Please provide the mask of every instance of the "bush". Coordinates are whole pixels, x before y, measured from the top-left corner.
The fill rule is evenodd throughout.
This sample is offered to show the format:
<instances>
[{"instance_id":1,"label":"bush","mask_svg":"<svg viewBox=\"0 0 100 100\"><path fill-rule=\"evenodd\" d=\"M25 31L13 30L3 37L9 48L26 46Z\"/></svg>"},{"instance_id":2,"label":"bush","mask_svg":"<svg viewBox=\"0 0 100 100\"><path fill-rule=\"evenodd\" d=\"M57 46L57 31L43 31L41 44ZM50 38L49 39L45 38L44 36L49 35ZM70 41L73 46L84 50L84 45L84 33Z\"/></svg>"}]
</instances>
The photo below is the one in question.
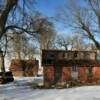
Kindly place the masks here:
<instances>
[{"instance_id":1,"label":"bush","mask_svg":"<svg viewBox=\"0 0 100 100\"><path fill-rule=\"evenodd\" d=\"M0 84L3 84L14 81L14 79L12 73L13 72L4 72L6 73L0 72Z\"/></svg>"}]
</instances>

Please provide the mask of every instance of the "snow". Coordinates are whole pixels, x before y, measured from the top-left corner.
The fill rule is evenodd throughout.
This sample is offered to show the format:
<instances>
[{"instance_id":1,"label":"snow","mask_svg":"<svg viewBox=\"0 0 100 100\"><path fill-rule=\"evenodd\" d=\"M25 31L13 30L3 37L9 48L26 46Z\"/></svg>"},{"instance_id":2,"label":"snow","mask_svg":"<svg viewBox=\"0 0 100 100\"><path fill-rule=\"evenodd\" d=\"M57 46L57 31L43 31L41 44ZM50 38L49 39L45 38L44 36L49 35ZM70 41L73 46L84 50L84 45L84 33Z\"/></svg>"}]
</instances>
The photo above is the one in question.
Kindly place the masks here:
<instances>
[{"instance_id":1,"label":"snow","mask_svg":"<svg viewBox=\"0 0 100 100\"><path fill-rule=\"evenodd\" d=\"M100 86L85 86L73 88L63 89L33 89L27 84L30 83L38 83L42 82L42 77L34 77L36 78L30 77L32 78L29 77L25 78L15 78L15 81L11 83L3 85L0 85L0 100L100 100Z\"/></svg>"}]
</instances>

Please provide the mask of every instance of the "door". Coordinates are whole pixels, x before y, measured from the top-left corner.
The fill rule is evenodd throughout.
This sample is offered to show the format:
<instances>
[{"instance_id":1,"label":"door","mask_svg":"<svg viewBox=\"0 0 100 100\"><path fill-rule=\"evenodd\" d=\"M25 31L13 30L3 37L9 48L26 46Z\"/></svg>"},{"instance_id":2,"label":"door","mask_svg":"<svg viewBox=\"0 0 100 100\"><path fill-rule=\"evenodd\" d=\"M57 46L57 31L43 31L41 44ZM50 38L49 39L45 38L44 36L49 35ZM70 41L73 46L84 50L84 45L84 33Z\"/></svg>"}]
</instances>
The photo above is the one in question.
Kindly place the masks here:
<instances>
[{"instance_id":1,"label":"door","mask_svg":"<svg viewBox=\"0 0 100 100\"><path fill-rule=\"evenodd\" d=\"M54 71L55 69L54 76L54 84L59 83L61 80L62 70L62 66L55 66Z\"/></svg>"},{"instance_id":2,"label":"door","mask_svg":"<svg viewBox=\"0 0 100 100\"><path fill-rule=\"evenodd\" d=\"M76 65L75 65L73 66L72 67L72 71L71 75L73 80L77 80L78 78L78 69Z\"/></svg>"}]
</instances>

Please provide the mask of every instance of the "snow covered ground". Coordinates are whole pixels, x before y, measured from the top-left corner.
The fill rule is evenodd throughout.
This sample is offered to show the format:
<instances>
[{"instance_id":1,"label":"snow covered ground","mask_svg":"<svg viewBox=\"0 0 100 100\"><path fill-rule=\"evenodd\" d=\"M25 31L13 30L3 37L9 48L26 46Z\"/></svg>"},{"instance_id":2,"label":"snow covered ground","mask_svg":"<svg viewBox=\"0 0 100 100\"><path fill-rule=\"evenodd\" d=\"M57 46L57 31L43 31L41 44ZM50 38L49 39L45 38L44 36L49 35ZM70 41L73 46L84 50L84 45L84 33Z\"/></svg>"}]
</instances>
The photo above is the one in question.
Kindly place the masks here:
<instances>
[{"instance_id":1,"label":"snow covered ground","mask_svg":"<svg viewBox=\"0 0 100 100\"><path fill-rule=\"evenodd\" d=\"M29 78L16 78L14 82L12 83L7 84L3 85L0 85L0 100L100 100L100 86L86 86L74 88L64 89L40 89L42 90L36 89L32 89L26 84L32 82L36 82L40 83L42 79L43 78L31 78L27 77Z\"/></svg>"}]
</instances>

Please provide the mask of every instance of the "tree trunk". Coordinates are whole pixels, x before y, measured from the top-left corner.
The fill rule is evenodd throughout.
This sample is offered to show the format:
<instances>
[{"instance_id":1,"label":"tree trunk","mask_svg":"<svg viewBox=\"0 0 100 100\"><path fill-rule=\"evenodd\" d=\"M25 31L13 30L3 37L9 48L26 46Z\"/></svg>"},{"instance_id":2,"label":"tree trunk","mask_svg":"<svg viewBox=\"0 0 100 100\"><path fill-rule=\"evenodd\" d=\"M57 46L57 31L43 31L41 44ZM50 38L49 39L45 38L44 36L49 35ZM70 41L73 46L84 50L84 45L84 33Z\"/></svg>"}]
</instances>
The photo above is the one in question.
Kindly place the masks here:
<instances>
[{"instance_id":1,"label":"tree trunk","mask_svg":"<svg viewBox=\"0 0 100 100\"><path fill-rule=\"evenodd\" d=\"M10 12L17 3L18 0L5 0L7 1L6 6L2 12L1 11L0 20L0 39L1 39L3 35L6 31L5 28L7 20L8 17Z\"/></svg>"},{"instance_id":2,"label":"tree trunk","mask_svg":"<svg viewBox=\"0 0 100 100\"><path fill-rule=\"evenodd\" d=\"M22 58L21 59L21 54L19 50L18 55L18 59L21 60Z\"/></svg>"},{"instance_id":3,"label":"tree trunk","mask_svg":"<svg viewBox=\"0 0 100 100\"><path fill-rule=\"evenodd\" d=\"M6 31L6 23L10 12L16 4L17 4L18 0L6 0L6 2L5 0L6 4L4 8L0 14L0 41L1 39L5 33ZM1 52L0 57L1 61L1 65L0 68L1 66L1 71L4 72L5 72L4 60L4 56L2 50L1 50L0 54Z\"/></svg>"},{"instance_id":4,"label":"tree trunk","mask_svg":"<svg viewBox=\"0 0 100 100\"><path fill-rule=\"evenodd\" d=\"M97 41L96 40L93 34L93 32L92 34L89 28L90 27L85 26L85 25L84 23L82 29L86 31L88 35L88 36L93 42L98 50L100 50L100 43Z\"/></svg>"},{"instance_id":5,"label":"tree trunk","mask_svg":"<svg viewBox=\"0 0 100 100\"><path fill-rule=\"evenodd\" d=\"M1 49L0 54L0 66L1 64L0 69L1 67L1 72L5 73L5 69L4 58L3 51Z\"/></svg>"}]
</instances>

